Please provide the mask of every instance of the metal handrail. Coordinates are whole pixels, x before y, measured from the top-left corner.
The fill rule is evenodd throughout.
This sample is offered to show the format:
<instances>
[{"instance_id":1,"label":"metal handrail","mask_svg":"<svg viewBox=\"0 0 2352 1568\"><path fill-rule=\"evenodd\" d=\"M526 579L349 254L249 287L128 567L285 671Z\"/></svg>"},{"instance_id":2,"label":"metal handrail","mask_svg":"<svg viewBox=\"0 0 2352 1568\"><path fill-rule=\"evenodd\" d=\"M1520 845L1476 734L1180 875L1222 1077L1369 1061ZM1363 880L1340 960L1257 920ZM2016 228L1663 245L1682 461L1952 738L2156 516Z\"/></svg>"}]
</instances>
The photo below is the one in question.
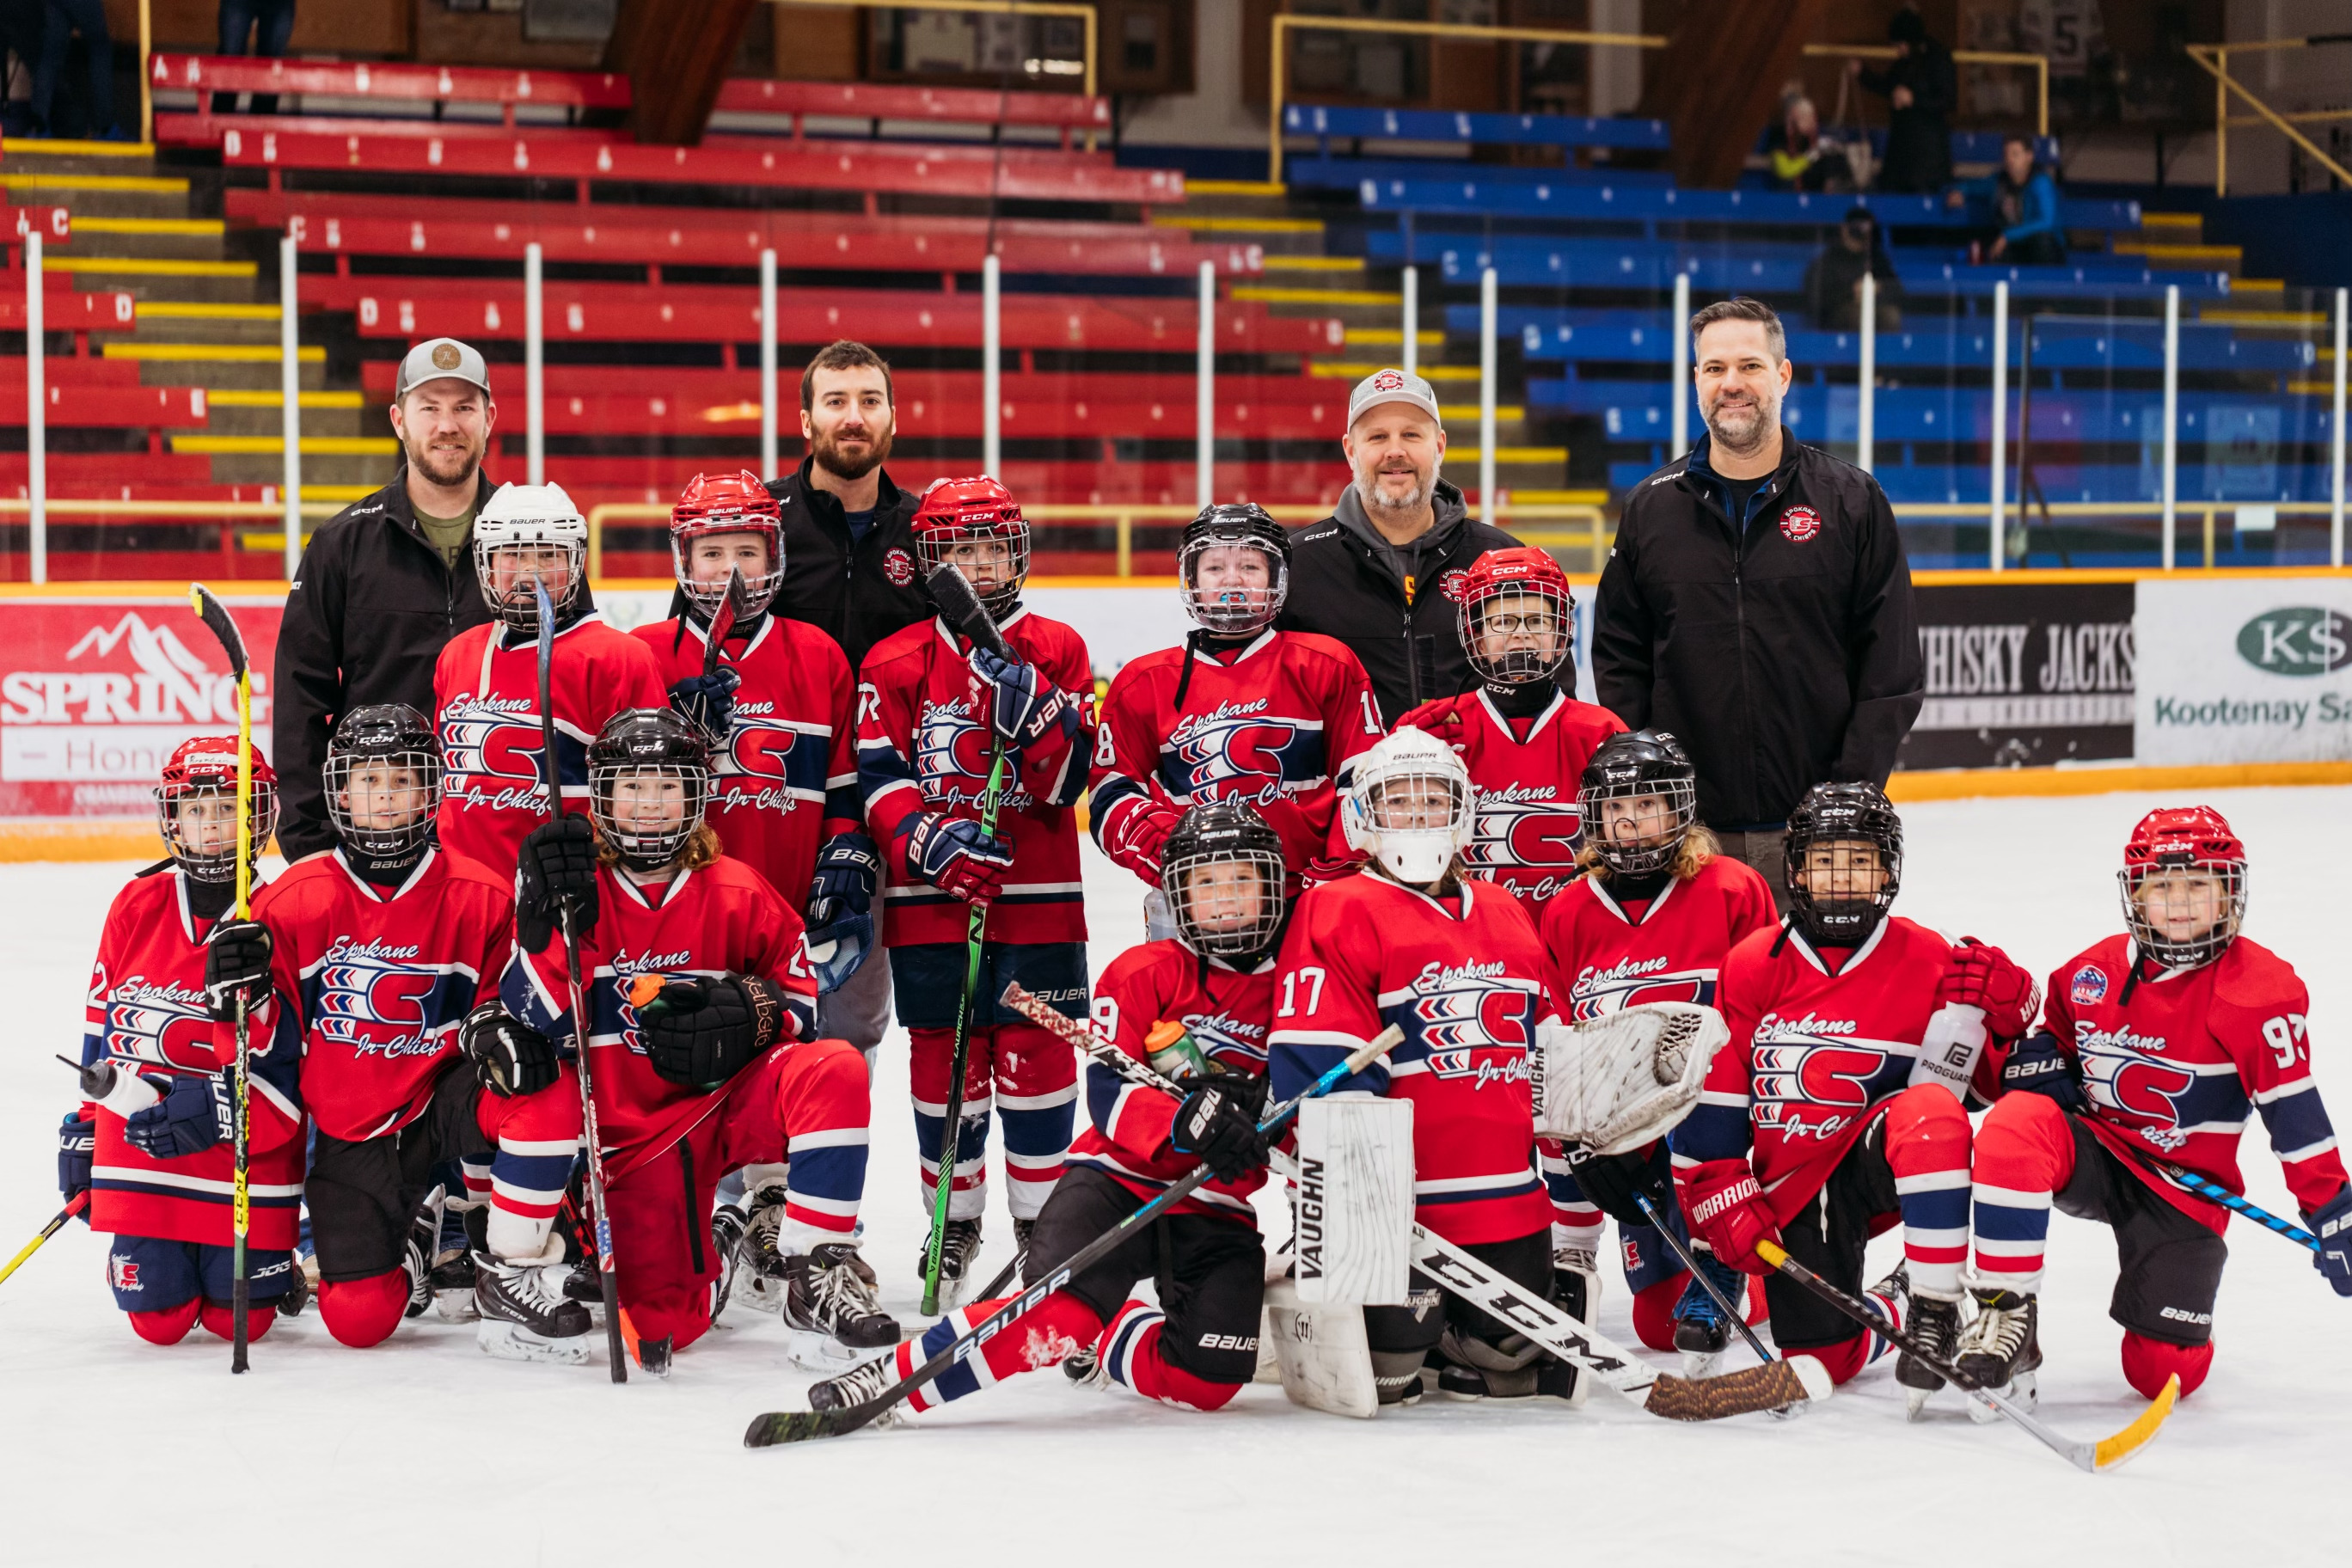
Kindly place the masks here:
<instances>
[{"instance_id":1,"label":"metal handrail","mask_svg":"<svg viewBox=\"0 0 2352 1568\"><path fill-rule=\"evenodd\" d=\"M1027 16L1057 16L1079 18L1083 25L1084 94L1090 99L1097 95L1097 13L1096 5L1069 3L1066 0L769 0L773 5L921 10ZM1086 150L1096 150L1096 132L1086 131Z\"/></svg>"},{"instance_id":2,"label":"metal handrail","mask_svg":"<svg viewBox=\"0 0 2352 1568\"><path fill-rule=\"evenodd\" d=\"M2049 62L2044 56L2020 52L1969 50L1951 50L1950 55L1956 64L2006 65L2033 68L2037 80L2037 137L2049 135ZM1886 59L1899 58L1898 52L1892 45L1811 44L1802 52L1810 58L1844 58Z\"/></svg>"},{"instance_id":3,"label":"metal handrail","mask_svg":"<svg viewBox=\"0 0 2352 1568\"><path fill-rule=\"evenodd\" d=\"M2216 196L2227 195L2228 129L2231 123L2250 123L2242 120L2233 121L2228 112L2230 93L2235 92L2255 113L2259 121L2273 126L2339 179L2352 184L2352 174L2295 128L2289 118L2273 110L2228 72L2228 56L2233 52L2263 52L2352 43L2352 34L2335 34L2242 45L2192 43L2185 46L2187 57L2216 79ZM2293 117L2305 120L2351 117L2324 112Z\"/></svg>"}]
</instances>

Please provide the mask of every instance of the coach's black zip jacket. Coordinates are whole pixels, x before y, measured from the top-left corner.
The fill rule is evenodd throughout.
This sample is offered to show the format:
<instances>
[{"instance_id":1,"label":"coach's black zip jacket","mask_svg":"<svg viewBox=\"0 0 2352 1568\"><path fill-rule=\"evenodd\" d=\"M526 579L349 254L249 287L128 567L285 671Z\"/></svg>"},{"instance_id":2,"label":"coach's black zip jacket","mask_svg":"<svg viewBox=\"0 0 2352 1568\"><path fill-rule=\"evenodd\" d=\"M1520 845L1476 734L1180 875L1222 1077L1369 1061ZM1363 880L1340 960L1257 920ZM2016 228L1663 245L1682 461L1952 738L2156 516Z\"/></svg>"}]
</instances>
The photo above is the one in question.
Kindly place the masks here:
<instances>
[{"instance_id":1,"label":"coach's black zip jacket","mask_svg":"<svg viewBox=\"0 0 2352 1568\"><path fill-rule=\"evenodd\" d=\"M784 574L772 606L779 615L819 626L841 646L855 673L872 647L905 626L928 619L935 613L921 584L909 527L920 497L899 489L885 472L880 473L875 520L863 540L853 541L838 498L808 483L814 458L808 458L793 475L768 481L767 488L779 502L783 529Z\"/></svg>"},{"instance_id":2,"label":"coach's black zip jacket","mask_svg":"<svg viewBox=\"0 0 2352 1568\"><path fill-rule=\"evenodd\" d=\"M1615 542L1600 584L1591 643L1597 698L1630 727L1668 729L1681 740L1696 766L1698 816L1712 827L1752 829L1780 825L1807 787L1822 781L1870 781L1883 785L1922 703L1922 662L1909 570L1888 500L1872 477L1782 429L1783 460L1735 527L1727 513L1728 493L1707 462L1708 437L1628 495Z\"/></svg>"}]
</instances>

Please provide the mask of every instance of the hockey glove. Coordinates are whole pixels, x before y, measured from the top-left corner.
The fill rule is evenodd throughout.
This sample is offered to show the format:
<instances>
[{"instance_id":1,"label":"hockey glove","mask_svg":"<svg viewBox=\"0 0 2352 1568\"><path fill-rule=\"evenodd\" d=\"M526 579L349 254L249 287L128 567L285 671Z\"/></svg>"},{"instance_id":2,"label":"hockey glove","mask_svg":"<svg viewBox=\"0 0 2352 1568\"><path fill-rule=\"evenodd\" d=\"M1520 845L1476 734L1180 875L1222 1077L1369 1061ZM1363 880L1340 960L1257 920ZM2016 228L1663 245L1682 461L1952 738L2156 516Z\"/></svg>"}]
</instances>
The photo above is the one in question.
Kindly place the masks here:
<instances>
[{"instance_id":1,"label":"hockey glove","mask_svg":"<svg viewBox=\"0 0 2352 1568\"><path fill-rule=\"evenodd\" d=\"M2327 1203L2306 1216L2308 1226L2320 1242L2314 1258L2315 1267L2338 1296L2352 1297L2352 1185L2347 1185Z\"/></svg>"},{"instance_id":2,"label":"hockey glove","mask_svg":"<svg viewBox=\"0 0 2352 1568\"><path fill-rule=\"evenodd\" d=\"M561 1074L560 1058L552 1042L544 1035L512 1016L499 1002L483 1002L464 1017L457 1038L461 1051L474 1064L479 1080L502 1099L532 1094L553 1085Z\"/></svg>"},{"instance_id":3,"label":"hockey glove","mask_svg":"<svg viewBox=\"0 0 2352 1568\"><path fill-rule=\"evenodd\" d=\"M1774 1271L1755 1251L1759 1240L1780 1241L1777 1224L1747 1160L1735 1158L1706 1162L1684 1177L1685 1207L1693 1238L1705 1241L1719 1261L1746 1272L1763 1276Z\"/></svg>"},{"instance_id":4,"label":"hockey glove","mask_svg":"<svg viewBox=\"0 0 2352 1568\"><path fill-rule=\"evenodd\" d=\"M838 989L854 974L874 945L876 934L872 909L881 873L881 858L871 837L863 832L846 832L829 840L818 856L807 906L807 943L822 993Z\"/></svg>"},{"instance_id":5,"label":"hockey glove","mask_svg":"<svg viewBox=\"0 0 2352 1568\"><path fill-rule=\"evenodd\" d=\"M930 884L966 902L985 902L996 897L1013 860L1010 845L985 832L978 821L932 813L915 817L908 838L908 856L910 868Z\"/></svg>"},{"instance_id":6,"label":"hockey glove","mask_svg":"<svg viewBox=\"0 0 2352 1568\"><path fill-rule=\"evenodd\" d=\"M1265 1168L1270 1158L1269 1143L1257 1126L1257 1112L1265 1095L1264 1079L1218 1073L1194 1079L1191 1093L1179 1106L1169 1132L1170 1148L1177 1154L1207 1164L1218 1179L1231 1184Z\"/></svg>"},{"instance_id":7,"label":"hockey glove","mask_svg":"<svg viewBox=\"0 0 2352 1568\"><path fill-rule=\"evenodd\" d=\"M2043 1029L2020 1041L2011 1051L2000 1075L2002 1091L2020 1090L2044 1095L2070 1112L2087 1115L2093 1110L2074 1061L2063 1051L2054 1035Z\"/></svg>"},{"instance_id":8,"label":"hockey glove","mask_svg":"<svg viewBox=\"0 0 2352 1568\"><path fill-rule=\"evenodd\" d=\"M781 989L758 976L732 975L667 981L651 999L635 1006L638 1028L651 1067L664 1079L705 1092L720 1087L779 1040L796 1031Z\"/></svg>"},{"instance_id":9,"label":"hockey glove","mask_svg":"<svg viewBox=\"0 0 2352 1568\"><path fill-rule=\"evenodd\" d=\"M268 928L255 921L226 919L216 922L205 939L205 985L208 1010L214 1020L229 1021L236 1017L237 999L241 996L248 1014L257 1008L270 996L272 941Z\"/></svg>"},{"instance_id":10,"label":"hockey glove","mask_svg":"<svg viewBox=\"0 0 2352 1568\"><path fill-rule=\"evenodd\" d=\"M173 1160L196 1155L235 1136L235 1106L226 1072L176 1075L164 1089L163 1100L124 1119L124 1141L152 1160Z\"/></svg>"},{"instance_id":11,"label":"hockey glove","mask_svg":"<svg viewBox=\"0 0 2352 1568\"><path fill-rule=\"evenodd\" d=\"M1104 823L1098 841L1107 857L1156 884L1159 879L1165 843L1182 816L1179 810L1154 799L1131 797L1115 805Z\"/></svg>"},{"instance_id":12,"label":"hockey glove","mask_svg":"<svg viewBox=\"0 0 2352 1568\"><path fill-rule=\"evenodd\" d=\"M1009 748L1034 746L1059 727L1071 697L1033 666L1017 660L1004 661L984 648L975 647L970 657L971 671L982 689L982 697L989 704L992 728Z\"/></svg>"},{"instance_id":13,"label":"hockey glove","mask_svg":"<svg viewBox=\"0 0 2352 1568\"><path fill-rule=\"evenodd\" d=\"M1675 1206L1670 1164L1664 1139L1645 1147L1613 1155L1589 1154L1579 1145L1568 1145L1564 1152L1570 1165L1570 1175L1584 1195L1622 1226L1646 1226L1652 1223L1636 1201L1636 1195L1647 1197L1662 1216Z\"/></svg>"},{"instance_id":14,"label":"hockey glove","mask_svg":"<svg viewBox=\"0 0 2352 1568\"><path fill-rule=\"evenodd\" d=\"M525 837L520 857L517 914L519 945L528 953L542 952L559 925L562 907L571 906L577 933L583 939L593 933L598 920L597 851L592 826L584 816L574 814L540 825Z\"/></svg>"},{"instance_id":15,"label":"hockey glove","mask_svg":"<svg viewBox=\"0 0 2352 1568\"><path fill-rule=\"evenodd\" d=\"M2040 1008L2039 988L2031 974L2000 950L1967 936L1952 948L1950 963L1938 984L1937 1005L1958 1003L1978 1007L1984 1013L1988 1035L1998 1041L2020 1039L2032 1025Z\"/></svg>"},{"instance_id":16,"label":"hockey glove","mask_svg":"<svg viewBox=\"0 0 2352 1568\"><path fill-rule=\"evenodd\" d=\"M1368 863L1365 859L1317 857L1300 873L1302 892L1357 874Z\"/></svg>"},{"instance_id":17,"label":"hockey glove","mask_svg":"<svg viewBox=\"0 0 2352 1568\"><path fill-rule=\"evenodd\" d=\"M60 1196L68 1203L91 1186L94 1159L95 1119L79 1110L64 1119L58 1132L58 1179ZM87 1208L82 1216L87 1223Z\"/></svg>"},{"instance_id":18,"label":"hockey glove","mask_svg":"<svg viewBox=\"0 0 2352 1568\"><path fill-rule=\"evenodd\" d=\"M733 695L740 684L740 672L722 664L708 677L698 675L681 680L668 689L668 701L674 711L699 729L713 744L724 744L731 731L733 718Z\"/></svg>"}]
</instances>

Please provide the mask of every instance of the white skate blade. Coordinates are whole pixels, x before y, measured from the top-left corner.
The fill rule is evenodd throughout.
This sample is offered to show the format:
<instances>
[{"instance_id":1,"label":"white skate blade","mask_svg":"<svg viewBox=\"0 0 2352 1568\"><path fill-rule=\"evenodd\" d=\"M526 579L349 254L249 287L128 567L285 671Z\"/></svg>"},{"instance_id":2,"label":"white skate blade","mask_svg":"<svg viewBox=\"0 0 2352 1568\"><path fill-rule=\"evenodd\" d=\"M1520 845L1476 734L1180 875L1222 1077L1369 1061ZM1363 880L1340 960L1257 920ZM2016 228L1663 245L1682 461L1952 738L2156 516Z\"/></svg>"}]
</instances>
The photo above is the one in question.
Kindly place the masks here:
<instances>
[{"instance_id":1,"label":"white skate blade","mask_svg":"<svg viewBox=\"0 0 2352 1568\"><path fill-rule=\"evenodd\" d=\"M730 1294L730 1307L739 1303L759 1312L772 1315L780 1313L784 1296L784 1282L780 1279L773 1279L751 1270L745 1270L736 1280Z\"/></svg>"},{"instance_id":2,"label":"white skate blade","mask_svg":"<svg viewBox=\"0 0 2352 1568\"><path fill-rule=\"evenodd\" d=\"M435 1308L439 1318L445 1321L457 1323L476 1321L479 1315L474 1290L470 1288L439 1289L435 1292Z\"/></svg>"},{"instance_id":3,"label":"white skate blade","mask_svg":"<svg viewBox=\"0 0 2352 1568\"><path fill-rule=\"evenodd\" d=\"M585 1364L589 1358L587 1334L551 1340L536 1334L520 1325L501 1320L484 1318L477 1325L477 1344L486 1354L503 1360L564 1364Z\"/></svg>"},{"instance_id":4,"label":"white skate blade","mask_svg":"<svg viewBox=\"0 0 2352 1568\"><path fill-rule=\"evenodd\" d=\"M1718 1373L1725 1352L1680 1351L1682 1377L1695 1381L1715 1376Z\"/></svg>"},{"instance_id":5,"label":"white skate blade","mask_svg":"<svg viewBox=\"0 0 2352 1568\"><path fill-rule=\"evenodd\" d=\"M1936 1390L1913 1388L1905 1386L1906 1421L1916 1422L1923 1419L1926 1407Z\"/></svg>"},{"instance_id":6,"label":"white skate blade","mask_svg":"<svg viewBox=\"0 0 2352 1568\"><path fill-rule=\"evenodd\" d=\"M2035 1410L2037 1403L2037 1372L2028 1371L2018 1374L2008 1384L1992 1391L2030 1414ZM1968 1413L1972 1421L1981 1425L1989 1425L2002 1419L2000 1413L1987 1402L1971 1398L1968 1403Z\"/></svg>"},{"instance_id":7,"label":"white skate blade","mask_svg":"<svg viewBox=\"0 0 2352 1568\"><path fill-rule=\"evenodd\" d=\"M839 1375L877 1354L875 1350L853 1350L833 1336L815 1330L793 1329L786 1331L786 1355L795 1365L829 1375Z\"/></svg>"}]
</instances>

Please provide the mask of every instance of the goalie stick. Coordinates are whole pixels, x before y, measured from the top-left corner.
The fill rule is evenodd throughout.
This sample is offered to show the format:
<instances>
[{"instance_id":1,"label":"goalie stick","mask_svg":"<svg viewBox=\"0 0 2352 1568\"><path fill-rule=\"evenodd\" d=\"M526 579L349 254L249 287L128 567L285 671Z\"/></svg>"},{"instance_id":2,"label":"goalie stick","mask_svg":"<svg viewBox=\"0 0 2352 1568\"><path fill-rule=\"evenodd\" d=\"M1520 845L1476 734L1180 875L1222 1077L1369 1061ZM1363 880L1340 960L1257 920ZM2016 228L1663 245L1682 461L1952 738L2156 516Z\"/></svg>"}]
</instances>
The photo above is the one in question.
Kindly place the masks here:
<instances>
[{"instance_id":1,"label":"goalie stick","mask_svg":"<svg viewBox=\"0 0 2352 1568\"><path fill-rule=\"evenodd\" d=\"M756 1448L839 1435L856 1430L876 1420L917 1389L970 1356L982 1343L1024 1317L1047 1297L1123 1245L1137 1232L1211 1180L1214 1173L1204 1163L1087 1246L909 1373L863 1404L835 1410L771 1412L756 1416L745 1433L745 1447ZM1402 1040L1402 1031L1393 1026L1337 1064L1293 1098L1272 1108L1259 1125L1261 1133L1276 1134L1287 1124L1302 1102L1328 1091L1335 1084L1370 1066Z\"/></svg>"},{"instance_id":2,"label":"goalie stick","mask_svg":"<svg viewBox=\"0 0 2352 1568\"><path fill-rule=\"evenodd\" d=\"M1816 1361L1805 1366L1767 1357L1764 1364L1702 1381L1663 1373L1544 1299L1415 1222L1411 1229L1411 1264L1423 1275L1648 1411L1669 1420L1699 1421L1781 1408L1828 1394L1831 1385ZM1008 985L1003 1004L1063 1037L1115 1073L1181 1100L1185 1092L1178 1084L1102 1039L1087 1025L1066 1018L1016 984ZM1287 1178L1297 1176L1296 1161L1277 1151L1270 1168Z\"/></svg>"}]
</instances>

